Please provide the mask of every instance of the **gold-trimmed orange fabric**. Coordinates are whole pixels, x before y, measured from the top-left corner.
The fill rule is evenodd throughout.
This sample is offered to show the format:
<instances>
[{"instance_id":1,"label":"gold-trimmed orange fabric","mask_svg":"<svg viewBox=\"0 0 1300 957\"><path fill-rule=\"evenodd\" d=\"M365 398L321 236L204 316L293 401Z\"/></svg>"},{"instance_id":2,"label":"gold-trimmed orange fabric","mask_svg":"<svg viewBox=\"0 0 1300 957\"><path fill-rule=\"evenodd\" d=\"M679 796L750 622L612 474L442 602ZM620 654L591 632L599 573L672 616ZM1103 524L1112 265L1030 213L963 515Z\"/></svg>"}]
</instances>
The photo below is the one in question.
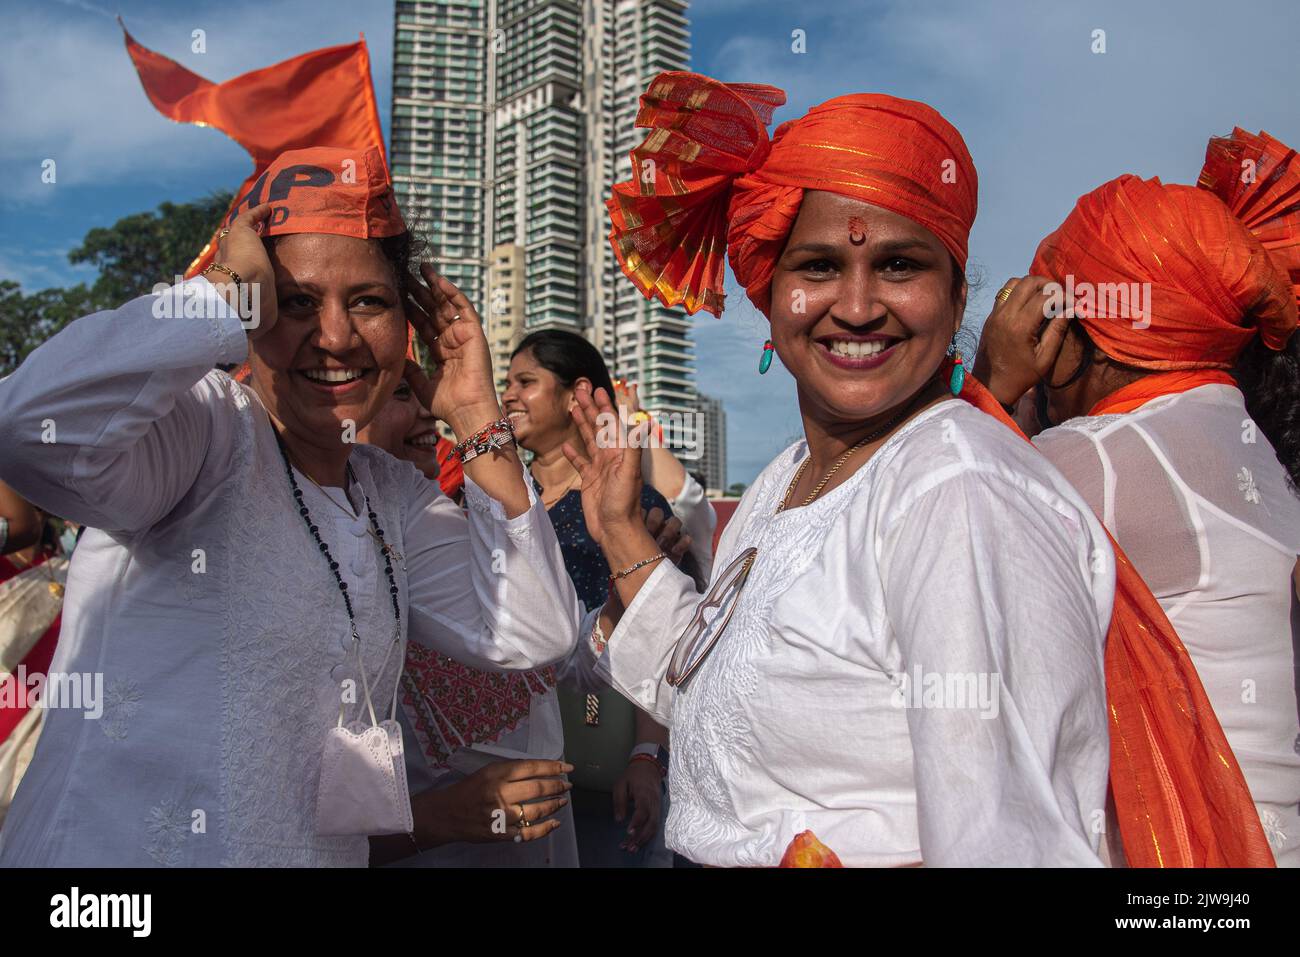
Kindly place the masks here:
<instances>
[{"instance_id":1,"label":"gold-trimmed orange fabric","mask_svg":"<svg viewBox=\"0 0 1300 957\"><path fill-rule=\"evenodd\" d=\"M1296 151L1262 131L1256 135L1235 127L1231 137L1215 137L1209 141L1205 160L1197 185L1219 197L1267 251L1272 262L1289 284L1299 306L1300 302L1300 160ZM1289 335L1284 326L1280 332Z\"/></svg>"},{"instance_id":2,"label":"gold-trimmed orange fabric","mask_svg":"<svg viewBox=\"0 0 1300 957\"><path fill-rule=\"evenodd\" d=\"M1247 785L1184 645L1143 579L1111 537L1116 560L1115 600L1104 656L1111 753L1110 781L1125 857L1130 867L1274 867L1275 863ZM966 375L960 397L1025 437L994 397L972 376ZM951 374L951 359L941 374L946 378Z\"/></svg>"},{"instance_id":3,"label":"gold-trimmed orange fabric","mask_svg":"<svg viewBox=\"0 0 1300 957\"><path fill-rule=\"evenodd\" d=\"M1237 129L1231 138L1211 139L1198 187L1166 184L1126 174L1081 197L1065 222L1039 245L1030 271L1075 289L1075 313L1094 341L1111 357L1129 365L1159 371L1232 368L1241 350L1258 334L1268 348L1282 350L1297 326L1297 303L1300 299L1300 163L1294 151L1263 133L1256 136Z\"/></svg>"},{"instance_id":4,"label":"gold-trimmed orange fabric","mask_svg":"<svg viewBox=\"0 0 1300 957\"><path fill-rule=\"evenodd\" d=\"M854 197L903 215L933 231L964 269L968 237L977 207L977 175L959 132L928 105L881 94L857 94L835 98L780 126L770 140L766 129L774 109L785 102L784 92L769 86L724 83L695 73L671 72L658 75L642 98L636 124L652 131L632 154L633 178L615 186L608 204L613 225L609 241L624 271L645 295L693 313L703 309L720 316L723 302L724 250L739 281L760 311L769 311L771 277L807 188Z\"/></svg>"}]
</instances>

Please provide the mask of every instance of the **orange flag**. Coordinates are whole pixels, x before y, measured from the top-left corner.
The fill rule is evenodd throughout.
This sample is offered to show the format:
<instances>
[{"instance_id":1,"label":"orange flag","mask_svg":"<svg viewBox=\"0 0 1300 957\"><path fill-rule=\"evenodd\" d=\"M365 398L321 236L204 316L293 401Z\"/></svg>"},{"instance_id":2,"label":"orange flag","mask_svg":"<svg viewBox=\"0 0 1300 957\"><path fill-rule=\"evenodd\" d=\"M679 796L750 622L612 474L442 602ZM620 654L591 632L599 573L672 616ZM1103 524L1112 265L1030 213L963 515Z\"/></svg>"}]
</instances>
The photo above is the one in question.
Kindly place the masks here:
<instances>
[{"instance_id":1,"label":"orange flag","mask_svg":"<svg viewBox=\"0 0 1300 957\"><path fill-rule=\"evenodd\" d=\"M175 121L213 127L227 134L249 152L254 164L254 170L237 192L231 211L278 156L285 151L319 146L362 149L375 146L384 158L383 138L364 37L356 43L316 50L217 84L136 43L120 20L127 48L149 99L160 112ZM208 264L215 249L215 234L185 273L191 277Z\"/></svg>"}]
</instances>

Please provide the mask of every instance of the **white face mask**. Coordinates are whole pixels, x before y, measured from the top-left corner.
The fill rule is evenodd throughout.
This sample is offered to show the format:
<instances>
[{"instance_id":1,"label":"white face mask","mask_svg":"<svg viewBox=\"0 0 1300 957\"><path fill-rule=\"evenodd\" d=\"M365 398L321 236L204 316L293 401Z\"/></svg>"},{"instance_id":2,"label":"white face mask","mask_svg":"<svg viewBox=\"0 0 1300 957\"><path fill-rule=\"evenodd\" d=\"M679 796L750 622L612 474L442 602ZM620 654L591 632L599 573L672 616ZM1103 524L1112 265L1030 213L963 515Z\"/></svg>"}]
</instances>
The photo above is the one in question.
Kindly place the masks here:
<instances>
[{"instance_id":1,"label":"white face mask","mask_svg":"<svg viewBox=\"0 0 1300 957\"><path fill-rule=\"evenodd\" d=\"M337 725L328 732L323 749L316 815L317 833L322 836L363 836L413 832L413 820L405 766L401 728L396 719L397 696L400 685L400 665L388 718L381 722L376 719L358 637L353 635L370 724L357 720L344 725L342 705ZM394 647L401 645L400 638L394 637L378 673L382 676Z\"/></svg>"}]
</instances>

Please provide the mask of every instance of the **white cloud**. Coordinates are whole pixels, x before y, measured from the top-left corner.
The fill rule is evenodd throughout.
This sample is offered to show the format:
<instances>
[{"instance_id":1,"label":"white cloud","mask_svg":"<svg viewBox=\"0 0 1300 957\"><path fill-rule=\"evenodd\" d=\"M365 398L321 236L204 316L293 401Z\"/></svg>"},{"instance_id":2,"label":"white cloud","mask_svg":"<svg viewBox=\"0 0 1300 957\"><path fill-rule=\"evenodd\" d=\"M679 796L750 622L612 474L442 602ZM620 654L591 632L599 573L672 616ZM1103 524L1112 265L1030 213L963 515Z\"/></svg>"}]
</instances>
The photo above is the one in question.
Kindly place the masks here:
<instances>
[{"instance_id":1,"label":"white cloud","mask_svg":"<svg viewBox=\"0 0 1300 957\"><path fill-rule=\"evenodd\" d=\"M1238 3L1229 17L1218 3L1196 0L1175 7L1104 0L1081 7L1014 0L995 3L920 3L876 0L823 6L793 6L751 25L742 18L723 44L704 52L696 41L694 55L722 80L770 83L787 90L789 105L776 114L778 124L831 97L854 92L883 92L931 103L962 131L980 176L980 211L971 239L972 264L985 272L985 288L971 300L966 323L979 327L1005 277L1026 273L1037 243L1063 220L1079 195L1126 171L1189 184L1196 180L1209 136L1229 132L1233 125L1263 130L1300 147L1300 114L1296 109L1300 64L1294 52L1300 13L1288 0ZM740 371L726 380L734 395L728 413L749 420L780 420L789 397L772 390L769 382ZM778 429L732 429L728 441L734 480L745 480L741 461L768 461L789 437ZM715 340L723 350L735 347L726 337L698 332L699 366L706 369ZM808 53L792 54L788 37L794 26L807 29ZM1093 29L1106 30L1106 53L1091 53ZM701 375L702 390L714 385Z\"/></svg>"},{"instance_id":2,"label":"white cloud","mask_svg":"<svg viewBox=\"0 0 1300 957\"><path fill-rule=\"evenodd\" d=\"M73 265L67 261L68 249L42 248L15 248L7 246L0 248L0 280L11 280L19 283L26 294L49 287L75 285L82 282L92 283L97 275L97 270L89 264Z\"/></svg>"}]
</instances>

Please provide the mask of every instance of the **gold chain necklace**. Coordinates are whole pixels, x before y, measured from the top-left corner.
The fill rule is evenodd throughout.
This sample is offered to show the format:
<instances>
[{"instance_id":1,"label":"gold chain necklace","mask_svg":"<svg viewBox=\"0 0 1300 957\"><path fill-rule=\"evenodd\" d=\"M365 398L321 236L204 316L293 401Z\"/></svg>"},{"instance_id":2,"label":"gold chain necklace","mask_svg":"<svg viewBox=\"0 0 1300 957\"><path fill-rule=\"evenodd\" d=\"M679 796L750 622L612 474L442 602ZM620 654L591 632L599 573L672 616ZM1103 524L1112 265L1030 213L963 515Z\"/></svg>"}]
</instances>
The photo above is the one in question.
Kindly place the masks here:
<instances>
[{"instance_id":1,"label":"gold chain necklace","mask_svg":"<svg viewBox=\"0 0 1300 957\"><path fill-rule=\"evenodd\" d=\"M833 476L855 452L892 431L904 418L908 416L927 390L922 390L902 411L888 421L885 425L869 434L843 453L802 502L799 507L807 506L815 500ZM811 460L810 454L800 465L789 485L776 511L780 513L787 509L790 497Z\"/></svg>"},{"instance_id":2,"label":"gold chain necklace","mask_svg":"<svg viewBox=\"0 0 1300 957\"><path fill-rule=\"evenodd\" d=\"M550 498L549 500L545 497L542 498L543 507L548 510L556 504L572 490L576 487L575 480L580 481L581 476L575 472L574 476L569 479L562 488L561 493L557 496Z\"/></svg>"}]
</instances>

